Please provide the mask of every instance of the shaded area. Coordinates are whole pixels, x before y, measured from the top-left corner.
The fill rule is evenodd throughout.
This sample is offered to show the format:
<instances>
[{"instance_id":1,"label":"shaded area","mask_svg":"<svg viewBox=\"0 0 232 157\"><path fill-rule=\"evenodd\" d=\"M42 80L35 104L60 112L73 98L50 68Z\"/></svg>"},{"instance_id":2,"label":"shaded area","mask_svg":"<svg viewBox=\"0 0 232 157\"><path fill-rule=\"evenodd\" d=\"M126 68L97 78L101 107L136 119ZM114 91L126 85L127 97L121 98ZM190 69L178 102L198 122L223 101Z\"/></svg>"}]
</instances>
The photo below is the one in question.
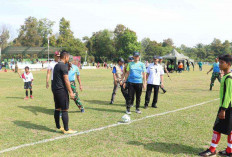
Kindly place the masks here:
<instances>
[{"instance_id":1,"label":"shaded area","mask_svg":"<svg viewBox=\"0 0 232 157\"><path fill-rule=\"evenodd\" d=\"M42 113L50 115L53 115L54 113L54 109L47 109L46 107L34 106L18 106L18 107L29 111L36 115L38 115L38 113Z\"/></svg>"},{"instance_id":2,"label":"shaded area","mask_svg":"<svg viewBox=\"0 0 232 157\"><path fill-rule=\"evenodd\" d=\"M23 101L24 97L5 97L8 99L22 99Z\"/></svg>"},{"instance_id":3,"label":"shaded area","mask_svg":"<svg viewBox=\"0 0 232 157\"><path fill-rule=\"evenodd\" d=\"M130 145L141 146L141 145L145 147L143 148L150 151L160 152L161 153L167 154L171 154L175 155L180 154L199 155L197 154L205 150L203 149L205 148L200 148L192 147L190 146L177 143L170 143L158 142L148 143L144 143L137 141L129 141L131 142L126 143Z\"/></svg>"},{"instance_id":4,"label":"shaded area","mask_svg":"<svg viewBox=\"0 0 232 157\"><path fill-rule=\"evenodd\" d=\"M110 103L110 99L109 101L95 100L84 100L84 101L89 103L92 104L102 105L111 106L125 106L126 108L126 105L124 104L118 104L116 103L112 104L108 104Z\"/></svg>"},{"instance_id":5,"label":"shaded area","mask_svg":"<svg viewBox=\"0 0 232 157\"><path fill-rule=\"evenodd\" d=\"M107 112L113 112L120 113L124 113L125 111L112 109L102 108L97 108L89 107L85 107L85 109L98 111ZM126 108L124 109L126 110Z\"/></svg>"},{"instance_id":6,"label":"shaded area","mask_svg":"<svg viewBox=\"0 0 232 157\"><path fill-rule=\"evenodd\" d=\"M15 120L17 121L13 121L14 124L20 127L23 127L29 129L42 130L45 131L54 132L56 131L45 126L32 123L28 121L21 121Z\"/></svg>"}]
</instances>

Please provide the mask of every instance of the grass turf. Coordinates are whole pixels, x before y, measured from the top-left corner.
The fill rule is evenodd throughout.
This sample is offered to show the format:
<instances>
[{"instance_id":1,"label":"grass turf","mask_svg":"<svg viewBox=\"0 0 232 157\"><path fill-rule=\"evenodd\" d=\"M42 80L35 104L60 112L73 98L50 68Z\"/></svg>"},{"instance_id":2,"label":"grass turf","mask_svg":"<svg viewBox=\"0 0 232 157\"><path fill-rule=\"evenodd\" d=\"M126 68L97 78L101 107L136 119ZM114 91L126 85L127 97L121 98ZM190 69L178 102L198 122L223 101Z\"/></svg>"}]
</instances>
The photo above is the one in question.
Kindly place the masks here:
<instances>
[{"instance_id":1,"label":"grass turf","mask_svg":"<svg viewBox=\"0 0 232 157\"><path fill-rule=\"evenodd\" d=\"M123 125L98 131L41 144L22 148L14 151L3 153L2 156L108 156L191 156L195 156L209 146L211 139L213 125L219 104L219 100L210 103L185 110L157 117L150 118L132 123L129 125ZM54 105L53 98L51 90L45 88L45 81L46 71L33 72L34 77L33 94L35 98L32 100L24 101L25 92L23 89L23 81L19 79L17 74L11 72L5 73L0 73L0 127L0 150L45 139L57 137L63 135L55 132L55 126L53 117ZM86 113L81 113L73 101L70 100L69 124L70 128L79 131L83 131L108 125L117 123L125 113L125 102L119 89L117 93L115 104L109 105L113 86L112 74L110 70L101 69L95 70L81 70L81 77L84 91L79 93L80 98L86 109ZM145 110L141 108L142 114L137 115L132 107L132 120L141 118L146 116L165 112L211 100L219 97L219 83L216 81L213 91L209 91L210 75L206 75L206 71L210 67L204 67L204 71L200 72L196 68L196 71L186 72L180 74L176 73L170 74L172 81L165 76L164 85L168 92L165 94L159 94L158 109L149 108ZM219 149L226 147L226 138L224 135L220 143ZM144 103L145 92L142 92L141 106L142 108Z\"/></svg>"}]
</instances>

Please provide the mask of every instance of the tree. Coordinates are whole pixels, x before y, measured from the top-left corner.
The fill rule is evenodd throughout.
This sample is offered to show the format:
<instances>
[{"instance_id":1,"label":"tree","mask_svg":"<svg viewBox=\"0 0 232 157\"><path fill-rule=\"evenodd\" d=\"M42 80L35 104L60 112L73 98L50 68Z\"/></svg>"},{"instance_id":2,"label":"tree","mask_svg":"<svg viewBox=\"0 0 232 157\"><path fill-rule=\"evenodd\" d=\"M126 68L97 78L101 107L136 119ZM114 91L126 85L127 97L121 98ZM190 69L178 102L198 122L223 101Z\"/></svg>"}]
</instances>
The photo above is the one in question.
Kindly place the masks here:
<instances>
[{"instance_id":1,"label":"tree","mask_svg":"<svg viewBox=\"0 0 232 157\"><path fill-rule=\"evenodd\" d=\"M5 49L3 48L7 47L9 38L10 38L9 31L7 27L3 25L2 27L1 25L0 32L0 48Z\"/></svg>"},{"instance_id":2,"label":"tree","mask_svg":"<svg viewBox=\"0 0 232 157\"><path fill-rule=\"evenodd\" d=\"M174 44L172 39L170 38L163 40L163 45L161 46L165 47L169 47L167 46L173 47Z\"/></svg>"}]
</instances>

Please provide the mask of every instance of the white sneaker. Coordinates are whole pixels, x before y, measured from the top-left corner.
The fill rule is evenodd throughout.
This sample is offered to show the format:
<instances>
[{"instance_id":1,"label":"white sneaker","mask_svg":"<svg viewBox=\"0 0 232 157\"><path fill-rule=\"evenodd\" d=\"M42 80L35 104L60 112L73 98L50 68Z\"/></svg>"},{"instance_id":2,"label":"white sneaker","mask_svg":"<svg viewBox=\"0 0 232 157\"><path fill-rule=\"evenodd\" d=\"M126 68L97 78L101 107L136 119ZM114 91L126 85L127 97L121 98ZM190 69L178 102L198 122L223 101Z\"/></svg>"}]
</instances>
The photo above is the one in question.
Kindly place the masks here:
<instances>
[{"instance_id":1,"label":"white sneaker","mask_svg":"<svg viewBox=\"0 0 232 157\"><path fill-rule=\"evenodd\" d=\"M137 108L135 112L139 114L143 113L138 109Z\"/></svg>"},{"instance_id":2,"label":"white sneaker","mask_svg":"<svg viewBox=\"0 0 232 157\"><path fill-rule=\"evenodd\" d=\"M127 110L126 109L126 114L131 115L131 112Z\"/></svg>"}]
</instances>

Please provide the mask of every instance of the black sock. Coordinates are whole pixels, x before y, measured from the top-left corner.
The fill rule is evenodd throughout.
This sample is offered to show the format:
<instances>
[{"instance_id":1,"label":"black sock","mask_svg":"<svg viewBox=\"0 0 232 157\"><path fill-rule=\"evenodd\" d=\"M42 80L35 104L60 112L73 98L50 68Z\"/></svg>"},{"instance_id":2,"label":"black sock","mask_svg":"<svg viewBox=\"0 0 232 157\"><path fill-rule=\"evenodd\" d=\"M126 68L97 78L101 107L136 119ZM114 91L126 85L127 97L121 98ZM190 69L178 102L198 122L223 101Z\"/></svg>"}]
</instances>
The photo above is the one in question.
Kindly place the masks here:
<instances>
[{"instance_id":1,"label":"black sock","mask_svg":"<svg viewBox=\"0 0 232 157\"><path fill-rule=\"evenodd\" d=\"M32 96L32 90L30 90L30 96Z\"/></svg>"},{"instance_id":2,"label":"black sock","mask_svg":"<svg viewBox=\"0 0 232 157\"><path fill-rule=\"evenodd\" d=\"M67 131L69 130L68 123L69 122L68 111L62 111L62 119L64 127L64 130Z\"/></svg>"},{"instance_id":3,"label":"black sock","mask_svg":"<svg viewBox=\"0 0 232 157\"><path fill-rule=\"evenodd\" d=\"M56 125L57 128L60 129L60 111L56 110L54 112L54 117Z\"/></svg>"},{"instance_id":4,"label":"black sock","mask_svg":"<svg viewBox=\"0 0 232 157\"><path fill-rule=\"evenodd\" d=\"M28 90L26 90L26 97L28 97Z\"/></svg>"}]
</instances>

